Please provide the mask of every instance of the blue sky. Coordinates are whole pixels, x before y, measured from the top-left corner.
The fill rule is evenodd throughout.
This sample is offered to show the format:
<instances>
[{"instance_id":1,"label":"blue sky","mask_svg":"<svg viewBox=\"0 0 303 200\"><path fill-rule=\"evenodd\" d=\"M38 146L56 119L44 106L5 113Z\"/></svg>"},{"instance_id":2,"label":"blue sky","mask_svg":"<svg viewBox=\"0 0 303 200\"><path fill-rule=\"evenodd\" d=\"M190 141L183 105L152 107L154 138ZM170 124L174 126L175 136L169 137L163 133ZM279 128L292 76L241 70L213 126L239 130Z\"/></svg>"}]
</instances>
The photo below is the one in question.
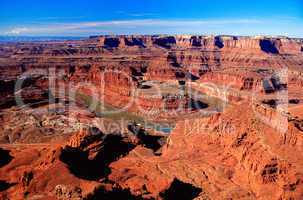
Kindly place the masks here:
<instances>
[{"instance_id":1,"label":"blue sky","mask_svg":"<svg viewBox=\"0 0 303 200\"><path fill-rule=\"evenodd\" d=\"M282 1L276 0L231 0L227 1L223 0L188 0L186 1L176 0L90 0L92 1L76 0L70 1L60 0L0 0L0 35L57 36L85 36L103 34L220 34L243 35L284 35L294 37L303 37L303 0L286 0Z\"/></svg>"}]
</instances>

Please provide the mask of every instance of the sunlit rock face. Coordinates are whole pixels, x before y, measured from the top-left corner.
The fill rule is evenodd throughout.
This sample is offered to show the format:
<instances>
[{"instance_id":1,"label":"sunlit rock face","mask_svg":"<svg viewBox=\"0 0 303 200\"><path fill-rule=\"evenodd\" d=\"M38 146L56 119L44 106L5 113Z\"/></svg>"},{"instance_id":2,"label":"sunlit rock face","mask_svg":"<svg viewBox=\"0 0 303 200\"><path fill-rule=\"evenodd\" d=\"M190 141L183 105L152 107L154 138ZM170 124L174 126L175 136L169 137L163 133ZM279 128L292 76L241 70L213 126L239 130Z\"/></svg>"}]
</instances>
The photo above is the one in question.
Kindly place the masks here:
<instances>
[{"instance_id":1,"label":"sunlit rock face","mask_svg":"<svg viewBox=\"0 0 303 200\"><path fill-rule=\"evenodd\" d=\"M263 37L177 35L173 36L165 35L143 36L122 35L118 36L96 36L76 41L63 41L8 43L0 43L0 199L165 199L300 199L303 194L303 164L302 160L303 142L303 70L302 39ZM116 115L104 111L124 110Z\"/></svg>"}]
</instances>

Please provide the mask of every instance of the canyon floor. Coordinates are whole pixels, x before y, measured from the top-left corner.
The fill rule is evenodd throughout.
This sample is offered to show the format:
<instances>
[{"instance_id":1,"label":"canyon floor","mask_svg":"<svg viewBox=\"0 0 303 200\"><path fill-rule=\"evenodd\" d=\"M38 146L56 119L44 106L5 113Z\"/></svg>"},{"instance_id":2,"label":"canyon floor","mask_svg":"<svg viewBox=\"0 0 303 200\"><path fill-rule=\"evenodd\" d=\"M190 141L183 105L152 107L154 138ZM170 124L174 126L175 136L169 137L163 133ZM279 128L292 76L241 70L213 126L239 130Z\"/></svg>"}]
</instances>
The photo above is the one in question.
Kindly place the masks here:
<instances>
[{"instance_id":1,"label":"canyon floor","mask_svg":"<svg viewBox=\"0 0 303 200\"><path fill-rule=\"evenodd\" d=\"M160 35L156 36L95 36L80 40L25 42L0 42L0 200L39 199L47 200L64 199L74 200L113 199L202 200L241 199L280 200L303 199L303 40L290 38L218 36Z\"/></svg>"}]
</instances>

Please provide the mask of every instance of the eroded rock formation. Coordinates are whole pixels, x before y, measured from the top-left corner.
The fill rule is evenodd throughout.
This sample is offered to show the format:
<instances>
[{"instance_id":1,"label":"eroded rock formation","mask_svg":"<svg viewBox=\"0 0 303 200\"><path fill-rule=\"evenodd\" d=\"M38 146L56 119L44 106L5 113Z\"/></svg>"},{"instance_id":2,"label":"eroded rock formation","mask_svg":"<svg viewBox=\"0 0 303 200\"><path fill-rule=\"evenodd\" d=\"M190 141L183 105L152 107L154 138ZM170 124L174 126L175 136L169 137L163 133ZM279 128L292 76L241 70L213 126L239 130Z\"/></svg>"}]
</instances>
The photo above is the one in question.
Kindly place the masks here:
<instances>
[{"instance_id":1,"label":"eroded rock formation","mask_svg":"<svg viewBox=\"0 0 303 200\"><path fill-rule=\"evenodd\" d=\"M27 43L10 43L0 44L0 144L0 199L111 199L115 198L138 199L301 199L303 194L303 164L302 160L303 146L302 68L303 60L302 39L259 37L214 36L195 36L187 35L171 36L96 36L77 41L58 41ZM160 129L148 127L152 124L173 123L173 128L169 127L169 134ZM128 107L119 114L108 113L101 109L100 103L110 111ZM16 97L25 103L16 102Z\"/></svg>"}]
</instances>

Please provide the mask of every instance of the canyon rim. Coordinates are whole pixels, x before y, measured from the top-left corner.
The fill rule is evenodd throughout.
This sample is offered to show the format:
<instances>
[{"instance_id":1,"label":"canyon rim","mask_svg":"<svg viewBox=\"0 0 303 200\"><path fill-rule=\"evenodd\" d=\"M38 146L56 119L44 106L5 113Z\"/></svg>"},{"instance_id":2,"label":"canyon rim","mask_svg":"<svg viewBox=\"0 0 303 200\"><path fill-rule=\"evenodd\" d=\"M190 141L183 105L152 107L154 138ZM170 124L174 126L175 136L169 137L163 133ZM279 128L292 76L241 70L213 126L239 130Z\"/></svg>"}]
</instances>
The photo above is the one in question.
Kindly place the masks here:
<instances>
[{"instance_id":1,"label":"canyon rim","mask_svg":"<svg viewBox=\"0 0 303 200\"><path fill-rule=\"evenodd\" d=\"M57 200L119 200L245 200L303 200L303 37L299 31L302 21L302 2L293 0L283 4L270 0L253 4L236 1L232 7L228 1L223 1L218 4L207 1L200 3L189 0L186 10L182 6L156 0L156 4L149 2L144 5L140 2L126 4L119 1L106 1L86 3L76 1L72 4L58 1L40 3L36 0L29 3L22 1L18 3L5 1L0 6L3 12L0 16L6 22L0 22L0 200ZM21 11L24 5L28 6L29 11Z\"/></svg>"}]
</instances>

